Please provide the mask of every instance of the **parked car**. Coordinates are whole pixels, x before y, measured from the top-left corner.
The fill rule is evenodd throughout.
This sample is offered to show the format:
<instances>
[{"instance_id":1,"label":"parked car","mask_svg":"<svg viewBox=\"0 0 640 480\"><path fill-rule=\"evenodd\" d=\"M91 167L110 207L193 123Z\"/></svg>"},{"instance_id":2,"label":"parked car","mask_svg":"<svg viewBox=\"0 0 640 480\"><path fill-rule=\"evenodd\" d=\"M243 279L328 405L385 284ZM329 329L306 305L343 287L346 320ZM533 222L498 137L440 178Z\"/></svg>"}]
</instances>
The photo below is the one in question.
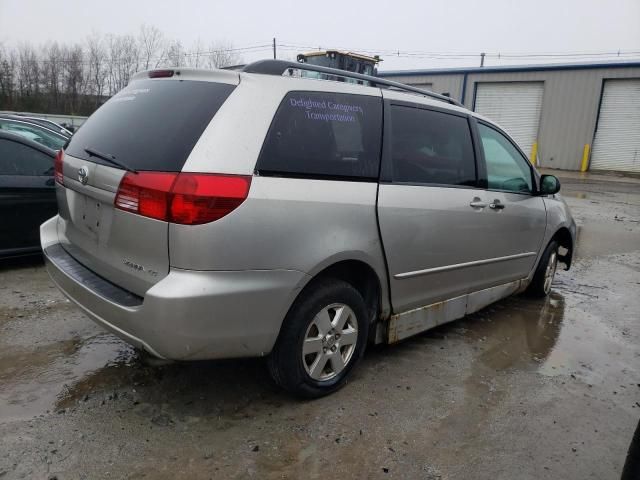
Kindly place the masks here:
<instances>
[{"instance_id":1,"label":"parked car","mask_svg":"<svg viewBox=\"0 0 640 480\"><path fill-rule=\"evenodd\" d=\"M59 214L41 226L41 241L52 280L97 323L136 346L160 358L182 360L266 356L274 381L289 391L308 398L327 394L342 386L369 343L395 342L478 310L499 299L526 289L534 296L547 296L559 261L570 267L576 230L556 177L538 173L512 139L497 125L442 96L373 77L360 76L378 87L281 75L290 69L321 69L277 60L251 64L242 71L161 70L141 73L86 121L55 161ZM339 77L358 74L322 69Z\"/></svg>"},{"instance_id":2,"label":"parked car","mask_svg":"<svg viewBox=\"0 0 640 480\"><path fill-rule=\"evenodd\" d=\"M0 117L0 131L4 131L21 135L54 150L60 150L69 139L69 137L38 124L32 122L28 120L2 117Z\"/></svg>"},{"instance_id":3,"label":"parked car","mask_svg":"<svg viewBox=\"0 0 640 480\"><path fill-rule=\"evenodd\" d=\"M22 118L32 123L36 123L64 136L70 137L74 134L70 130L59 124L50 120L42 118L23 116Z\"/></svg>"},{"instance_id":4,"label":"parked car","mask_svg":"<svg viewBox=\"0 0 640 480\"><path fill-rule=\"evenodd\" d=\"M0 230L0 258L30 254L40 251L39 232L40 224L57 213L53 174L55 151L19 135L0 131L0 216L2 223Z\"/></svg>"}]
</instances>

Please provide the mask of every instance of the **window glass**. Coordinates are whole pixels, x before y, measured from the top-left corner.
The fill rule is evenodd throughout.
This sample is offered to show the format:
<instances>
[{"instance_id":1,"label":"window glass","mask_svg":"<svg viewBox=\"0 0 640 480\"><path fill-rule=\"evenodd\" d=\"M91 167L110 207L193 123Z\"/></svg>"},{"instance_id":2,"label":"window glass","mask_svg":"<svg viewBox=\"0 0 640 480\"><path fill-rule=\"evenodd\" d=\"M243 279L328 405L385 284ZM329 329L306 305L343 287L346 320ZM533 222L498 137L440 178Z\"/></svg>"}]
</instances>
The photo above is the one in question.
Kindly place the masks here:
<instances>
[{"instance_id":1,"label":"window glass","mask_svg":"<svg viewBox=\"0 0 640 480\"><path fill-rule=\"evenodd\" d=\"M6 120L0 119L0 129L15 134L20 135L24 137L46 146L54 150L58 150L63 147L67 140L67 138L50 131L48 129L30 123Z\"/></svg>"},{"instance_id":2,"label":"window glass","mask_svg":"<svg viewBox=\"0 0 640 480\"><path fill-rule=\"evenodd\" d=\"M287 95L279 107L266 138L256 169L263 173L288 174L311 176L350 177L371 179L378 178L382 121L382 111L381 98L367 96L318 92L292 92Z\"/></svg>"},{"instance_id":3,"label":"window glass","mask_svg":"<svg viewBox=\"0 0 640 480\"><path fill-rule=\"evenodd\" d=\"M517 192L532 192L532 172L526 160L508 139L499 132L482 124L478 124L480 137L484 151L487 171L489 189L503 190Z\"/></svg>"},{"instance_id":4,"label":"window glass","mask_svg":"<svg viewBox=\"0 0 640 480\"><path fill-rule=\"evenodd\" d=\"M475 160L469 126L466 118L434 111L402 106L392 106L391 113L392 180L396 182L476 186Z\"/></svg>"},{"instance_id":5,"label":"window glass","mask_svg":"<svg viewBox=\"0 0 640 480\"><path fill-rule=\"evenodd\" d=\"M74 135L65 151L75 157L98 163L104 162L95 156L91 158L84 148L89 148L115 156L117 160L134 169L177 172L181 170L195 144L216 113L234 89L234 85L203 81L190 81L161 79L135 80L109 100L93 114ZM108 162L104 161L105 165L114 166Z\"/></svg>"},{"instance_id":6,"label":"window glass","mask_svg":"<svg viewBox=\"0 0 640 480\"><path fill-rule=\"evenodd\" d=\"M31 147L6 139L0 139L0 175L13 175L38 176L53 175L53 159L47 155Z\"/></svg>"}]
</instances>

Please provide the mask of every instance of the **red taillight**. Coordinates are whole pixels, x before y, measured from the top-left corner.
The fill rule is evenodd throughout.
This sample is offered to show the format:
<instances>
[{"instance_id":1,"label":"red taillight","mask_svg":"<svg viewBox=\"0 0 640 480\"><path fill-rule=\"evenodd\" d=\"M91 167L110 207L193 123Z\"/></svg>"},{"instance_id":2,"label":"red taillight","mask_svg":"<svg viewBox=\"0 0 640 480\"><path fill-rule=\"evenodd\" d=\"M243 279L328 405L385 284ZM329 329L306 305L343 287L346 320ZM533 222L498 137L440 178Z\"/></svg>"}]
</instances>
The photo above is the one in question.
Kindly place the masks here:
<instances>
[{"instance_id":1,"label":"red taillight","mask_svg":"<svg viewBox=\"0 0 640 480\"><path fill-rule=\"evenodd\" d=\"M64 184L63 165L64 152L61 148L57 153L55 157L54 164L54 175L55 181L62 185Z\"/></svg>"},{"instance_id":2,"label":"red taillight","mask_svg":"<svg viewBox=\"0 0 640 480\"><path fill-rule=\"evenodd\" d=\"M173 70L154 70L148 72L148 77L151 78L166 78L171 77L175 74Z\"/></svg>"},{"instance_id":3,"label":"red taillight","mask_svg":"<svg viewBox=\"0 0 640 480\"><path fill-rule=\"evenodd\" d=\"M192 225L208 223L223 217L238 207L247 197L251 181L251 176L186 173L152 172L127 172L121 182L115 200L116 208L152 218L174 223Z\"/></svg>"},{"instance_id":4,"label":"red taillight","mask_svg":"<svg viewBox=\"0 0 640 480\"><path fill-rule=\"evenodd\" d=\"M148 217L168 221L167 214L170 201L170 196L171 188L178 174L174 173L156 172L141 172L139 173L127 172L121 181L115 200L115 207L124 210L132 212Z\"/></svg>"}]
</instances>

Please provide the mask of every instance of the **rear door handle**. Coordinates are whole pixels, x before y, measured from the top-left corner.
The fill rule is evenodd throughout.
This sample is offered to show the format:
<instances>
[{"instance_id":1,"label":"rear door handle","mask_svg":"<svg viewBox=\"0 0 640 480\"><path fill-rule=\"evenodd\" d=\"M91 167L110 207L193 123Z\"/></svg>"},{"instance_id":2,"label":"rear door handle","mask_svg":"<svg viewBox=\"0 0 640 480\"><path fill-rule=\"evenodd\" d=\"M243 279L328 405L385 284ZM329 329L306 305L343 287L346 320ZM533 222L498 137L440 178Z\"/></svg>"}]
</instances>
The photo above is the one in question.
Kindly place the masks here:
<instances>
[{"instance_id":1,"label":"rear door handle","mask_svg":"<svg viewBox=\"0 0 640 480\"><path fill-rule=\"evenodd\" d=\"M492 209L496 210L500 210L505 208L505 205L500 202L500 201L496 199L493 203L489 204L489 207Z\"/></svg>"}]
</instances>

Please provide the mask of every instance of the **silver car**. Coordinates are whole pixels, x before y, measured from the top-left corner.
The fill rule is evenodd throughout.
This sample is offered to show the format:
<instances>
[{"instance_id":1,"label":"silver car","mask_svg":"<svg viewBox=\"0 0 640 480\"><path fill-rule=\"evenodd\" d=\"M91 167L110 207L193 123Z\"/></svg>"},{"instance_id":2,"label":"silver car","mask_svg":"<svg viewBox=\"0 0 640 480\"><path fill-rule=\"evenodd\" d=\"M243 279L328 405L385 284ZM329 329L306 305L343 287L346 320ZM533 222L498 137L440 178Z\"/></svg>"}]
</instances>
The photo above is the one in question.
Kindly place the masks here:
<instances>
[{"instance_id":1,"label":"silver car","mask_svg":"<svg viewBox=\"0 0 640 480\"><path fill-rule=\"evenodd\" d=\"M511 294L526 291L535 296L547 296L559 261L570 267L576 228L553 175L540 175L504 130L446 97L372 77L280 61L252 63L242 71L173 69L142 72L87 120L55 162L59 214L41 226L41 241L50 275L59 288L93 320L131 344L163 359L186 360L265 356L275 382L289 391L305 397L323 396L342 386L370 343L392 343L466 315ZM316 79L290 73L295 70L322 72Z\"/></svg>"}]
</instances>

